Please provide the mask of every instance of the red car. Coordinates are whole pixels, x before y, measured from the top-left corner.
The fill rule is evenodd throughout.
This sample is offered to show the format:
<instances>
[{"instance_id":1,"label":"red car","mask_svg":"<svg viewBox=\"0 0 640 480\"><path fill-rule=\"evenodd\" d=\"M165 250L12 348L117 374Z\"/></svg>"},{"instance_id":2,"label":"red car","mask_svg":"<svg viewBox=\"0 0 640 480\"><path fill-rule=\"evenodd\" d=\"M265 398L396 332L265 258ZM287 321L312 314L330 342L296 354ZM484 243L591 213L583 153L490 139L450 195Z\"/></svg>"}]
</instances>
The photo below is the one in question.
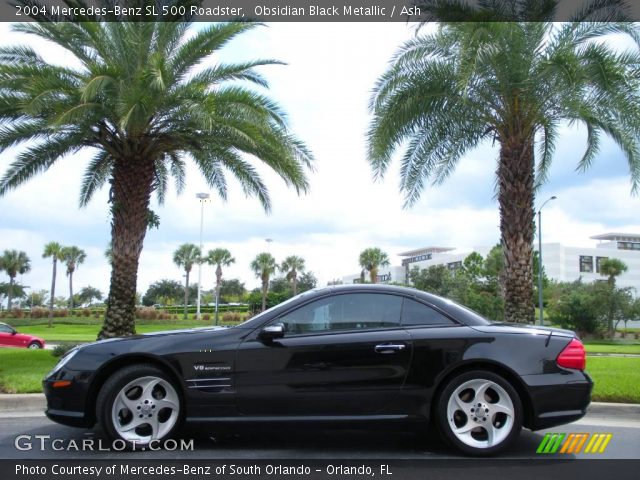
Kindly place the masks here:
<instances>
[{"instance_id":1,"label":"red car","mask_svg":"<svg viewBox=\"0 0 640 480\"><path fill-rule=\"evenodd\" d=\"M38 337L26 334L22 334L18 332L12 327L4 323L0 323L0 347L26 348L33 349L41 349L45 347L45 341Z\"/></svg>"}]
</instances>

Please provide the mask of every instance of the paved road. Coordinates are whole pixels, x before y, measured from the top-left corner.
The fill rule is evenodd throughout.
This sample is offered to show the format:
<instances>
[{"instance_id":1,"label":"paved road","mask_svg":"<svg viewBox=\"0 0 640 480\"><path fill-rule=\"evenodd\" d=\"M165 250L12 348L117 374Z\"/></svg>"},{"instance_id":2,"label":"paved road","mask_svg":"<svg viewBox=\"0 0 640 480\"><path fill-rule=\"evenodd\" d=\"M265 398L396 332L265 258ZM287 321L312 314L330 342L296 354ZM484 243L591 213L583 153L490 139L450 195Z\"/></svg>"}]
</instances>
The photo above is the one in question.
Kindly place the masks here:
<instances>
[{"instance_id":1,"label":"paved road","mask_svg":"<svg viewBox=\"0 0 640 480\"><path fill-rule=\"evenodd\" d=\"M143 452L53 451L50 446L43 451L39 451L39 441L32 437L34 451L21 451L15 448L14 441L17 435L50 435L52 439L57 438L64 439L65 444L72 440L79 446L85 439L93 439L96 446L98 437L95 432L61 426L53 423L41 415L26 417L0 417L0 458L20 458L117 459L241 459L428 459L452 458L457 456L455 452L445 447L441 443L416 432L397 430L391 431L386 427L364 430L325 430L321 429L275 430L245 429L217 437L211 432L186 432L180 437L187 440L194 438L194 450L186 452L148 451ZM579 422L549 430L556 432L612 433L613 437L605 453L600 455L578 454L575 458L625 458L640 459L640 418L631 417L601 416L590 414ZM516 459L540 459L550 457L534 453L546 431L532 433L525 430L519 438L514 448L505 456ZM569 455L556 455L565 459Z\"/></svg>"}]
</instances>

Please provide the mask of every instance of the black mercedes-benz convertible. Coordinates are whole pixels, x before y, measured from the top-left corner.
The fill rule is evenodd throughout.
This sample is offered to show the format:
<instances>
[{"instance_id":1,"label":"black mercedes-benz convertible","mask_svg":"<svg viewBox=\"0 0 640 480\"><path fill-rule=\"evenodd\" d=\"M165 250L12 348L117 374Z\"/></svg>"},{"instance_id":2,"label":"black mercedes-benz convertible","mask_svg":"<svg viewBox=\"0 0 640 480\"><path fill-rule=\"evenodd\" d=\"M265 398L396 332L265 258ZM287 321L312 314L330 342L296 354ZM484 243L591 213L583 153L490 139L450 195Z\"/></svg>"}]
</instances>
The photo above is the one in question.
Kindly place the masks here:
<instances>
[{"instance_id":1,"label":"black mercedes-benz convertible","mask_svg":"<svg viewBox=\"0 0 640 480\"><path fill-rule=\"evenodd\" d=\"M572 331L513 324L495 324L454 302L413 289L376 285L348 285L323 288L304 293L231 328L214 327L156 333L102 341L77 347L69 352L44 379L48 418L67 425L92 428L97 423L108 437L141 446L170 436L185 422L210 425L256 422L317 424L322 422L415 421L432 422L451 445L468 454L494 454L510 446L523 427L535 430L571 422L585 415L593 383L585 371L585 350Z\"/></svg>"}]
</instances>

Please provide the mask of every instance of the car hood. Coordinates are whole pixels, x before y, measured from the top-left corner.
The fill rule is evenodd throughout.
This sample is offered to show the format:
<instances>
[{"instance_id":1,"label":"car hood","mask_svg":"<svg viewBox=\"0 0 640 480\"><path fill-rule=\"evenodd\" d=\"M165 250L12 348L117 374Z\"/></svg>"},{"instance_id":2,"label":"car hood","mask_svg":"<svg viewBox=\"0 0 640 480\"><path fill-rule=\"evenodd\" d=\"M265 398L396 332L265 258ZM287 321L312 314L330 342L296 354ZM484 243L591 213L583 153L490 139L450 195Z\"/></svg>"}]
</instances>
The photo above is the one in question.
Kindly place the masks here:
<instances>
[{"instance_id":1,"label":"car hood","mask_svg":"<svg viewBox=\"0 0 640 480\"><path fill-rule=\"evenodd\" d=\"M568 337L577 337L574 331L552 327L540 326L528 324L524 324L503 322L496 322L485 326L473 326L474 329L487 333L508 333L519 334L542 335L548 335Z\"/></svg>"},{"instance_id":2,"label":"car hood","mask_svg":"<svg viewBox=\"0 0 640 480\"><path fill-rule=\"evenodd\" d=\"M214 326L208 327L199 327L184 329L179 329L158 331L124 337L119 337L100 340L80 345L79 347L84 348L96 345L102 345L115 342L126 342L134 340L141 341L147 339L178 334L182 334L197 333L215 331L228 331L228 327Z\"/></svg>"}]
</instances>

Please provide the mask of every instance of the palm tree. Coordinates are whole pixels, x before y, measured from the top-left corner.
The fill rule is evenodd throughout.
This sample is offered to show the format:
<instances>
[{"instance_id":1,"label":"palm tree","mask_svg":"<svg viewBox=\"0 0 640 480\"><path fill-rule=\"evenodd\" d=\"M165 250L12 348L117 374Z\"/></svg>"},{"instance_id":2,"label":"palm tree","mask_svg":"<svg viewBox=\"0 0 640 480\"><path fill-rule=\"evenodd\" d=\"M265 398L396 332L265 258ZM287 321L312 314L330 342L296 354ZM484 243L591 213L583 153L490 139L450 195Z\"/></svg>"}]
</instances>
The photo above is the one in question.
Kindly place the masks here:
<instances>
[{"instance_id":1,"label":"palm tree","mask_svg":"<svg viewBox=\"0 0 640 480\"><path fill-rule=\"evenodd\" d=\"M387 254L377 247L375 248L368 248L362 251L359 258L359 264L363 269L369 272L371 283L376 283L378 274L379 267L388 266L390 262Z\"/></svg>"},{"instance_id":2,"label":"palm tree","mask_svg":"<svg viewBox=\"0 0 640 480\"><path fill-rule=\"evenodd\" d=\"M185 272L184 304L184 319L188 319L189 291L189 277L193 266L201 261L201 251L199 247L193 244L183 244L174 252L173 261L178 267L182 267Z\"/></svg>"},{"instance_id":3,"label":"palm tree","mask_svg":"<svg viewBox=\"0 0 640 480\"><path fill-rule=\"evenodd\" d=\"M257 278L260 278L262 283L262 311L266 310L266 304L269 286L270 276L275 273L277 269L277 263L274 257L269 253L264 252L257 255L255 259L251 263L251 268L254 272Z\"/></svg>"},{"instance_id":4,"label":"palm tree","mask_svg":"<svg viewBox=\"0 0 640 480\"><path fill-rule=\"evenodd\" d=\"M620 146L630 166L633 192L640 186L640 56L637 51L618 52L602 41L602 36L616 33L638 38L638 28L632 23L604 23L582 22L578 15L573 23L557 24L551 22L557 2L518 1L479 2L480 14L490 19L492 5L509 4L500 14L503 22L457 22L460 2L442 0L437 5L451 4L451 9L443 8L433 14L443 22L434 33L420 33L403 45L395 55L388 70L377 82L371 102L373 117L368 136L368 156L376 178L384 176L396 149L406 146L401 162L401 191L405 194L405 207L415 204L426 184L440 185L453 172L460 158L484 141L495 141L499 146L496 174L504 268L501 282L505 297L505 321L528 322L534 319L532 256L535 188L546 180L561 126L566 122L583 124L587 131L587 149L578 166L579 171L587 169L598 155L601 135L606 134ZM594 8L617 2L602 0ZM538 156L533 155L537 144Z\"/></svg>"},{"instance_id":5,"label":"palm tree","mask_svg":"<svg viewBox=\"0 0 640 480\"><path fill-rule=\"evenodd\" d=\"M61 252L62 256L62 260L66 266L66 273L69 278L69 308L74 309L73 284L73 274L78 266L84 262L86 258L86 254L85 251L75 246L69 246L67 247L63 247Z\"/></svg>"},{"instance_id":6,"label":"palm tree","mask_svg":"<svg viewBox=\"0 0 640 480\"><path fill-rule=\"evenodd\" d=\"M49 309L48 316L49 320L48 327L51 328L53 321L53 315L57 269L57 262L63 260L62 252L63 250L63 246L56 242L50 242L45 245L42 257L45 258L52 257L52 272L51 291L49 303Z\"/></svg>"},{"instance_id":7,"label":"palm tree","mask_svg":"<svg viewBox=\"0 0 640 480\"><path fill-rule=\"evenodd\" d=\"M8 300L7 305L7 310L11 310L15 284L15 278L18 274L22 275L30 271L31 267L29 258L25 252L14 250L5 250L0 258L0 271L5 271L9 277L9 287L7 293Z\"/></svg>"},{"instance_id":8,"label":"palm tree","mask_svg":"<svg viewBox=\"0 0 640 480\"><path fill-rule=\"evenodd\" d=\"M280 267L280 271L286 272L286 279L292 282L293 290L293 296L297 295L298 285L298 273L304 272L305 268L305 262L304 258L297 256L293 255L287 257L282 263Z\"/></svg>"},{"instance_id":9,"label":"palm tree","mask_svg":"<svg viewBox=\"0 0 640 480\"><path fill-rule=\"evenodd\" d=\"M234 259L228 249L221 248L217 248L209 251L205 261L211 265L215 265L216 269L215 273L216 277L215 298L215 325L218 325L219 313L218 311L220 294L220 290L222 278L222 266L226 267L235 262L235 257Z\"/></svg>"},{"instance_id":10,"label":"palm tree","mask_svg":"<svg viewBox=\"0 0 640 480\"><path fill-rule=\"evenodd\" d=\"M187 161L193 161L209 186L224 200L227 196L227 172L239 181L245 194L257 197L267 212L271 208L269 192L255 165L263 162L299 194L308 190L306 171L312 169L312 157L306 146L288 130L283 110L267 96L244 86L243 82L266 88L268 83L254 68L280 63L270 59L233 63L213 63L218 51L233 38L258 26L254 22L215 23L191 30L189 20L168 21L108 22L102 17L83 17L83 22L39 22L15 24L13 30L39 37L64 48L78 62L78 68L51 63L27 46L7 46L0 49L0 117L4 125L0 134L0 151L24 143L25 147L0 179L1 196L49 168L66 155L90 147L95 154L88 163L80 193L80 205L86 205L96 191L106 184L110 185L112 266L108 306L99 339L135 334L135 301L138 264L147 228L153 217L148 206L154 191L162 203L170 176L175 178L178 192L183 190ZM172 5L188 5L192 0L173 0ZM110 6L112 1L100 0L97 5ZM28 0L17 0L22 4L39 3ZM76 5L76 0L64 0L65 4Z\"/></svg>"},{"instance_id":11,"label":"palm tree","mask_svg":"<svg viewBox=\"0 0 640 480\"><path fill-rule=\"evenodd\" d=\"M619 296L616 291L616 278L628 270L628 266L622 261L616 258L607 258L600 263L599 271L600 275L607 277L607 283L609 288L607 316L607 328L609 338L613 338L615 332L614 323L614 319L616 307L619 300Z\"/></svg>"}]
</instances>

